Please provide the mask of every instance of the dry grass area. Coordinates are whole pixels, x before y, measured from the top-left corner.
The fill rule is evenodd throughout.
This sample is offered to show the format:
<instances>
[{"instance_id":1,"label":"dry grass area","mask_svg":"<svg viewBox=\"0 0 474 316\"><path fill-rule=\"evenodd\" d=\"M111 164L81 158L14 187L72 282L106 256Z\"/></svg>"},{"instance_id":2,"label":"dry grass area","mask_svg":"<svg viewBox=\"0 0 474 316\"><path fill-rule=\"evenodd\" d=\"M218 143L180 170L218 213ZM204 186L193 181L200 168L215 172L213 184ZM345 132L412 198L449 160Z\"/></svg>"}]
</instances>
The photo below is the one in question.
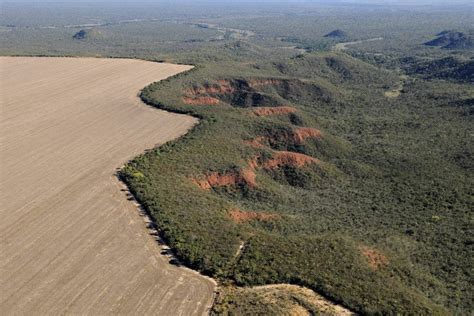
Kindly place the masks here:
<instances>
[{"instance_id":1,"label":"dry grass area","mask_svg":"<svg viewBox=\"0 0 474 316\"><path fill-rule=\"evenodd\" d=\"M180 136L197 122L194 118L156 110L142 104L137 95L139 90L148 84L189 69L189 66L153 63L138 60L67 58L6 58L0 57L1 94L1 124L0 257L0 315L21 314L138 314L185 315L206 313L210 306L215 286L213 282L192 271L168 264L169 258L160 254L160 248L147 229L133 202L128 200L126 193L114 174L124 163L145 150Z\"/></svg>"},{"instance_id":2,"label":"dry grass area","mask_svg":"<svg viewBox=\"0 0 474 316\"><path fill-rule=\"evenodd\" d=\"M237 223L243 223L254 220L263 222L276 220L281 219L281 215L277 214L263 212L243 211L239 209L234 209L230 210L229 215L232 220Z\"/></svg>"},{"instance_id":3,"label":"dry grass area","mask_svg":"<svg viewBox=\"0 0 474 316\"><path fill-rule=\"evenodd\" d=\"M409 76L403 75L400 76L400 81L398 85L398 86L391 90L384 92L384 95L388 98L396 98L400 96L404 88L406 82Z\"/></svg>"},{"instance_id":4,"label":"dry grass area","mask_svg":"<svg viewBox=\"0 0 474 316\"><path fill-rule=\"evenodd\" d=\"M213 315L221 313L232 315L279 315L298 316L321 315L329 315L346 316L355 315L353 312L342 306L334 303L313 291L307 288L295 285L285 284L270 285L250 287L235 287L231 286L219 288L219 293L216 301L220 303L219 307L223 310L214 310Z\"/></svg>"},{"instance_id":5,"label":"dry grass area","mask_svg":"<svg viewBox=\"0 0 474 316\"><path fill-rule=\"evenodd\" d=\"M275 285L260 286L250 289L263 296L264 298L270 304L280 304L285 301L288 301L283 305L287 307L287 311L286 315L312 315L316 312L326 315L332 315L345 316L354 315L354 313L342 306L333 303L310 289L299 286L286 284L279 284Z\"/></svg>"}]
</instances>

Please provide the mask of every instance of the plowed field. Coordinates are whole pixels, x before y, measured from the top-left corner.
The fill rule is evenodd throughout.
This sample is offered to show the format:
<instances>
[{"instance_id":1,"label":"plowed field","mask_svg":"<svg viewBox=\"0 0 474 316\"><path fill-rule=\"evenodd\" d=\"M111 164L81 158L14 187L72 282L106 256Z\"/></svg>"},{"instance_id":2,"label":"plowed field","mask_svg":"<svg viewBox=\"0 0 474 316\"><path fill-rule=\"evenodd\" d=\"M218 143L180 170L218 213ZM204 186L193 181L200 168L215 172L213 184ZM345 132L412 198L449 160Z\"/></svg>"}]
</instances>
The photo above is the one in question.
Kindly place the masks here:
<instances>
[{"instance_id":1,"label":"plowed field","mask_svg":"<svg viewBox=\"0 0 474 316\"><path fill-rule=\"evenodd\" d=\"M1 170L0 211L0 315L15 314L137 314L184 315L205 313L211 303L215 283L192 271L171 265L168 258L160 254L160 248L147 229L133 202L128 199L114 173L127 161L145 150L179 137L197 122L194 118L153 109L143 104L137 96L140 89L151 83L189 69L185 66L123 59L1 57L0 62L1 94L0 137Z\"/></svg>"}]
</instances>

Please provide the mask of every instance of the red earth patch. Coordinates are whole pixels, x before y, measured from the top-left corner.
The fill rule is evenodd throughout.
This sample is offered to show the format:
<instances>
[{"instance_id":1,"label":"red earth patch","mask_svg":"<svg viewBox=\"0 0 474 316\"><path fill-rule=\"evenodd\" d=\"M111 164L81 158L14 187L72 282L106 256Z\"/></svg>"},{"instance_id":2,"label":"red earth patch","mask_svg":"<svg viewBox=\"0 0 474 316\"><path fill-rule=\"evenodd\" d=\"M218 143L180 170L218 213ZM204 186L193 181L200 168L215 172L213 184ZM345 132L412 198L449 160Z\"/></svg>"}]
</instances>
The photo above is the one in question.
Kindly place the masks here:
<instances>
[{"instance_id":1,"label":"red earth patch","mask_svg":"<svg viewBox=\"0 0 474 316\"><path fill-rule=\"evenodd\" d=\"M222 174L216 172L212 172L205 175L204 179L193 179L193 182L201 188L205 190L209 190L214 187L230 186L234 185L245 184L251 187L256 187L256 175L253 169L244 169L239 172L229 172Z\"/></svg>"},{"instance_id":2,"label":"red earth patch","mask_svg":"<svg viewBox=\"0 0 474 316\"><path fill-rule=\"evenodd\" d=\"M184 97L183 99L183 103L190 105L216 105L220 103L220 100L216 98L203 96L199 96L201 97L193 97L195 98L188 97Z\"/></svg>"},{"instance_id":3,"label":"red earth patch","mask_svg":"<svg viewBox=\"0 0 474 316\"><path fill-rule=\"evenodd\" d=\"M237 90L233 87L230 81L224 80L220 80L219 79L218 84L209 85L201 87L196 87L190 88L185 91L187 96L197 96L205 94L228 94L233 93Z\"/></svg>"},{"instance_id":4,"label":"red earth patch","mask_svg":"<svg viewBox=\"0 0 474 316\"><path fill-rule=\"evenodd\" d=\"M259 107L253 110L253 114L257 116L263 116L282 115L296 112L297 110L298 109L288 106L280 106L278 107Z\"/></svg>"},{"instance_id":5,"label":"red earth patch","mask_svg":"<svg viewBox=\"0 0 474 316\"><path fill-rule=\"evenodd\" d=\"M366 246L361 246L359 248L363 256L366 258L369 265L373 270L377 270L388 265L389 262L387 257L377 250Z\"/></svg>"},{"instance_id":6,"label":"red earth patch","mask_svg":"<svg viewBox=\"0 0 474 316\"><path fill-rule=\"evenodd\" d=\"M295 142L299 144L303 143L306 139L310 138L315 139L321 139L322 135L321 131L313 128L299 128L294 130L294 132L293 137Z\"/></svg>"},{"instance_id":7,"label":"red earth patch","mask_svg":"<svg viewBox=\"0 0 474 316\"><path fill-rule=\"evenodd\" d=\"M317 159L303 154L298 153L283 151L279 151L274 154L272 158L264 162L261 166L265 169L274 169L279 168L284 166L301 167L311 164L318 164L321 162Z\"/></svg>"}]
</instances>

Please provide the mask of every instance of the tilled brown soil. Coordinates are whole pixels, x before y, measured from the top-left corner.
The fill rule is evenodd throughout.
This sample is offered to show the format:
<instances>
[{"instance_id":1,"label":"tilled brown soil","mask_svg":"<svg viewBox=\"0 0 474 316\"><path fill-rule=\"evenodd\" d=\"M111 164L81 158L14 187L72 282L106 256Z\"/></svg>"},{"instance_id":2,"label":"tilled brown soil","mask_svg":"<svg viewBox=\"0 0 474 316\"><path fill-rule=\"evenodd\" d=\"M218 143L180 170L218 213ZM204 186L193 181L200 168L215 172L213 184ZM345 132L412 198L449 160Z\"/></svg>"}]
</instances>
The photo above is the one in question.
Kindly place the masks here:
<instances>
[{"instance_id":1,"label":"tilled brown soil","mask_svg":"<svg viewBox=\"0 0 474 316\"><path fill-rule=\"evenodd\" d=\"M126 161L148 149L180 136L197 122L194 118L153 109L141 103L137 95L140 89L150 83L190 69L186 66L122 59L0 57L1 98L0 133L1 174L0 207L0 314L48 315L53 314L133 314L186 315L206 313L211 303L215 286L213 281L187 269L169 265L169 258L160 254L160 248L147 229L133 202L127 200L126 194L114 174Z\"/></svg>"}]
</instances>

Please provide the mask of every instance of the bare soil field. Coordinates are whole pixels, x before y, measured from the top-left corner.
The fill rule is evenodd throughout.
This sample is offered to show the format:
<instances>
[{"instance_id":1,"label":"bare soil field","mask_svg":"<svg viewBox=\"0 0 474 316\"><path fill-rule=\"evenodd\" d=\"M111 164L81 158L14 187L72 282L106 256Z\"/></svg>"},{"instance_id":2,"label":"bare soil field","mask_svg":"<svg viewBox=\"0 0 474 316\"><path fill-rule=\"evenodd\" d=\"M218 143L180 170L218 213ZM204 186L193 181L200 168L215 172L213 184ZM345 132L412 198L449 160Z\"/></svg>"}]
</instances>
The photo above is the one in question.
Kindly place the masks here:
<instances>
[{"instance_id":1,"label":"bare soil field","mask_svg":"<svg viewBox=\"0 0 474 316\"><path fill-rule=\"evenodd\" d=\"M180 136L196 123L195 118L160 111L144 105L137 96L139 90L148 84L189 69L185 66L123 59L0 57L1 98L0 133L1 174L0 207L0 315L21 314L43 315L48 314L138 314L185 315L206 313L211 303L215 286L212 281L190 270L168 264L169 258L160 254L161 249L147 229L133 201L128 200L122 186L113 174L128 160L148 149Z\"/></svg>"}]
</instances>

